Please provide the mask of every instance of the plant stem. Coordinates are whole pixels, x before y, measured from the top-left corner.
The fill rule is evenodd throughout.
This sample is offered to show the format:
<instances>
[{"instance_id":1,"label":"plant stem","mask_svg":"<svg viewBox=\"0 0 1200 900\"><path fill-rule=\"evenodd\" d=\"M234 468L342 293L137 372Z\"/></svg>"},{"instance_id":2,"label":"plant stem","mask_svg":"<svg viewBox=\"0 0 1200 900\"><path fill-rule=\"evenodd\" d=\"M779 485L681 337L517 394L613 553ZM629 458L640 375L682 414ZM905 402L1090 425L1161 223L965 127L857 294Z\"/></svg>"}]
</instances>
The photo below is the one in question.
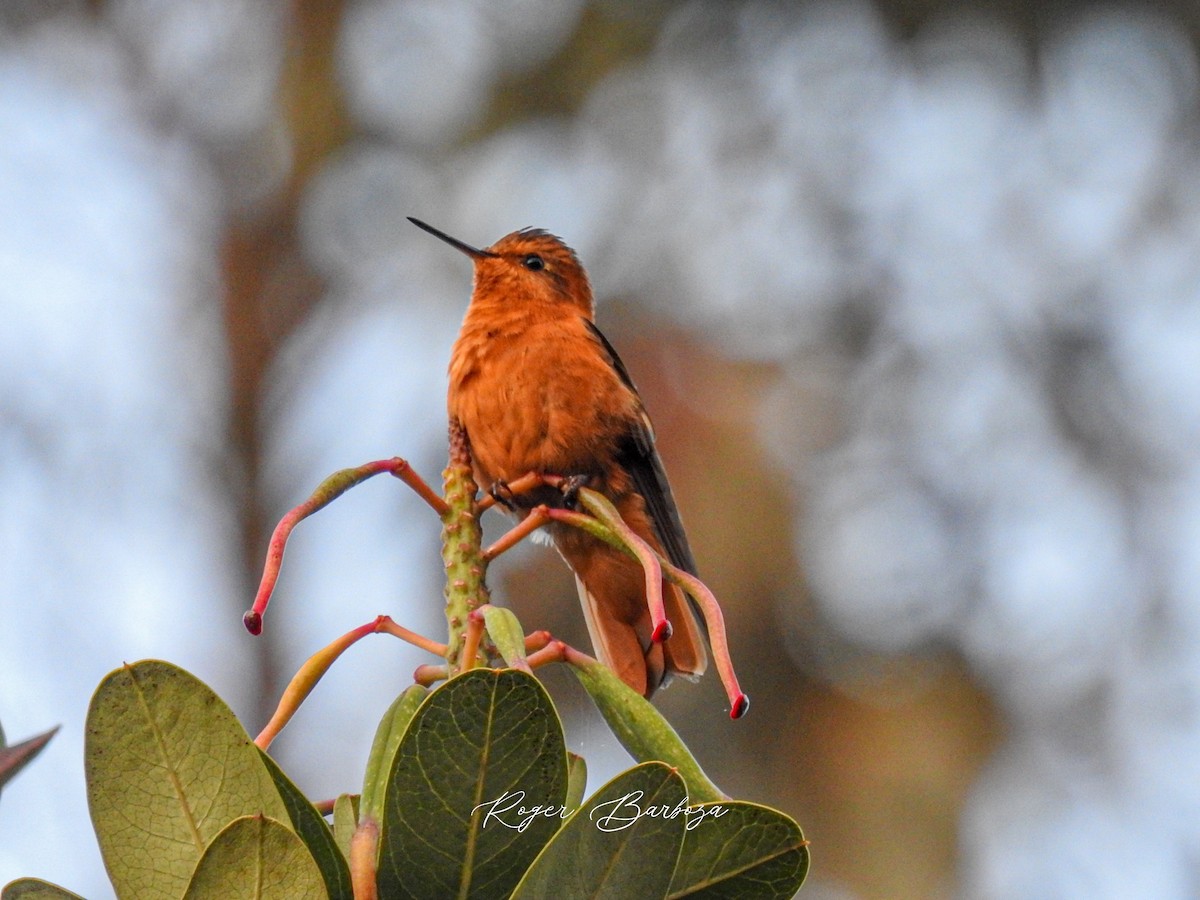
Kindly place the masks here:
<instances>
[{"instance_id":1,"label":"plant stem","mask_svg":"<svg viewBox=\"0 0 1200 900\"><path fill-rule=\"evenodd\" d=\"M442 554L446 575L445 597L448 632L446 659L449 673L461 670L465 633L470 613L490 601L490 596L484 580L487 563L481 550L482 534L474 507L477 486L473 478L469 447L465 433L458 422L452 420L449 431L450 459L444 474L444 497L448 508L442 515Z\"/></svg>"}]
</instances>

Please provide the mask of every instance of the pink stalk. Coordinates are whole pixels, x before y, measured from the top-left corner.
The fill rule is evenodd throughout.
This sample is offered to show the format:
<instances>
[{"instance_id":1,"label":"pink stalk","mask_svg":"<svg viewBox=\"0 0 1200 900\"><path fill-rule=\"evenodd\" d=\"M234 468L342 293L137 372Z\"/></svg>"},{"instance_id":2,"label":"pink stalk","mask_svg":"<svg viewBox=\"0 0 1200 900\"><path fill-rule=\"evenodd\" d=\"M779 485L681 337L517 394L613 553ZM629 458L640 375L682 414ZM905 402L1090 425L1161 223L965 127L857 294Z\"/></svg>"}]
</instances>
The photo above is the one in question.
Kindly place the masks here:
<instances>
[{"instance_id":1,"label":"pink stalk","mask_svg":"<svg viewBox=\"0 0 1200 900\"><path fill-rule=\"evenodd\" d=\"M502 553L510 549L526 537L550 520L547 507L541 504L529 512L525 518L503 535L483 552L483 559L489 562Z\"/></svg>"},{"instance_id":2,"label":"pink stalk","mask_svg":"<svg viewBox=\"0 0 1200 900\"><path fill-rule=\"evenodd\" d=\"M439 643L410 630L396 623L387 615L378 617L376 630L403 640L436 656L444 657L447 649L445 644Z\"/></svg>"},{"instance_id":3,"label":"pink stalk","mask_svg":"<svg viewBox=\"0 0 1200 900\"><path fill-rule=\"evenodd\" d=\"M446 680L450 674L447 665L421 664L414 671L413 679L415 683L428 687L439 681Z\"/></svg>"},{"instance_id":4,"label":"pink stalk","mask_svg":"<svg viewBox=\"0 0 1200 900\"><path fill-rule=\"evenodd\" d=\"M734 720L742 717L749 709L749 698L740 688L730 655L722 611L710 589L698 578L668 562L663 562L664 575L695 599L704 617L715 664L731 705L730 716Z\"/></svg>"},{"instance_id":5,"label":"pink stalk","mask_svg":"<svg viewBox=\"0 0 1200 900\"><path fill-rule=\"evenodd\" d=\"M647 568L647 594L652 616L656 616L653 597L657 597L661 618L656 618L655 636L659 635L662 625L667 625L666 637L670 633L662 603L661 578L665 577L681 588L696 600L707 626L715 664L731 705L730 717L736 719L744 715L749 708L749 697L741 690L730 656L722 611L712 592L696 577L662 559L635 534L628 527L608 500L594 491L584 488L579 491L580 500L596 518L563 510L549 510L553 519L581 528L610 543L627 544L626 551L635 554L640 562L645 557L635 549L638 545L653 558L656 569L656 589L652 595L649 584L650 572ZM613 541L613 535L605 530L618 533L623 540L619 543Z\"/></svg>"},{"instance_id":6,"label":"pink stalk","mask_svg":"<svg viewBox=\"0 0 1200 900\"><path fill-rule=\"evenodd\" d=\"M652 640L661 643L672 635L672 627L666 616L662 590L662 571L658 556L652 548L626 525L612 505L598 494L587 489L580 489L580 495L592 515L561 509L548 509L547 514L550 519L577 527L621 548L637 559L644 571L647 602L653 625Z\"/></svg>"},{"instance_id":7,"label":"pink stalk","mask_svg":"<svg viewBox=\"0 0 1200 900\"><path fill-rule=\"evenodd\" d=\"M569 660L568 652L576 652L562 641L552 639L545 647L531 654L526 661L531 669L552 663Z\"/></svg>"},{"instance_id":8,"label":"pink stalk","mask_svg":"<svg viewBox=\"0 0 1200 900\"><path fill-rule=\"evenodd\" d=\"M541 649L548 645L553 638L550 632L546 630L538 630L531 633L525 637L525 646L527 653L531 653Z\"/></svg>"},{"instance_id":9,"label":"pink stalk","mask_svg":"<svg viewBox=\"0 0 1200 900\"><path fill-rule=\"evenodd\" d=\"M389 473L403 481L440 515L448 509L444 500L436 495L403 458L395 457L390 459L374 461L357 467L340 470L324 480L307 500L287 513L276 526L270 541L262 578L252 608L243 616L244 625L251 634L258 635L262 629L262 619L277 582L287 542L293 530L299 522L321 509L349 489L378 474Z\"/></svg>"},{"instance_id":10,"label":"pink stalk","mask_svg":"<svg viewBox=\"0 0 1200 900\"><path fill-rule=\"evenodd\" d=\"M385 462L393 463L391 467L382 471L388 471L395 477L401 480L434 510L441 518L449 509L448 503L419 475L415 472L407 461L399 457L395 457Z\"/></svg>"},{"instance_id":11,"label":"pink stalk","mask_svg":"<svg viewBox=\"0 0 1200 900\"><path fill-rule=\"evenodd\" d=\"M459 670L465 672L476 666L479 649L485 626L484 619L477 608L468 614L464 637L463 647L459 662Z\"/></svg>"},{"instance_id":12,"label":"pink stalk","mask_svg":"<svg viewBox=\"0 0 1200 900\"><path fill-rule=\"evenodd\" d=\"M332 664L345 650L364 637L377 631L382 616L377 619L356 628L345 634L311 656L300 668L287 687L272 718L253 742L261 749L266 751L274 739L286 725Z\"/></svg>"},{"instance_id":13,"label":"pink stalk","mask_svg":"<svg viewBox=\"0 0 1200 900\"><path fill-rule=\"evenodd\" d=\"M547 476L534 472L530 472L505 485L508 493L515 496L525 493L540 485L548 483L553 476ZM485 494L474 507L477 515L497 504L496 498L490 494Z\"/></svg>"},{"instance_id":14,"label":"pink stalk","mask_svg":"<svg viewBox=\"0 0 1200 900\"><path fill-rule=\"evenodd\" d=\"M364 818L359 824L351 839L349 861L352 889L354 900L377 900L376 870L376 861L380 829L378 823L372 819Z\"/></svg>"}]
</instances>

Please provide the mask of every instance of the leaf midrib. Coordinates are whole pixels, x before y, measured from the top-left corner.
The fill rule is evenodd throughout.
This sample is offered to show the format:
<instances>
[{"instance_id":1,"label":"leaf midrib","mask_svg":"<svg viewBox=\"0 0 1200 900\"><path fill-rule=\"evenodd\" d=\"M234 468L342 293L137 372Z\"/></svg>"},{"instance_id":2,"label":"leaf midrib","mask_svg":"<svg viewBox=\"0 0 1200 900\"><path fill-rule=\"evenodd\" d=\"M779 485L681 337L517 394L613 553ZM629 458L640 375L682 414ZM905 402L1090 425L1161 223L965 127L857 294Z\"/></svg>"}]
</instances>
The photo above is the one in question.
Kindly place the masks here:
<instances>
[{"instance_id":1,"label":"leaf midrib","mask_svg":"<svg viewBox=\"0 0 1200 900\"><path fill-rule=\"evenodd\" d=\"M465 900L469 895L479 832L478 821L480 817L479 805L483 802L483 788L490 756L491 736L496 715L496 691L500 682L497 678L492 681L488 712L482 744L482 754L479 765L479 775L477 779L472 807L473 811L469 827L458 896L459 900Z\"/></svg>"},{"instance_id":2,"label":"leaf midrib","mask_svg":"<svg viewBox=\"0 0 1200 900\"><path fill-rule=\"evenodd\" d=\"M197 849L197 854L202 854L205 848L205 842L190 806L186 800L186 794L178 774L168 753L165 737L153 715L141 684L133 667L126 667L129 673L150 729L158 748L170 784L176 795L180 807Z\"/></svg>"}]
</instances>

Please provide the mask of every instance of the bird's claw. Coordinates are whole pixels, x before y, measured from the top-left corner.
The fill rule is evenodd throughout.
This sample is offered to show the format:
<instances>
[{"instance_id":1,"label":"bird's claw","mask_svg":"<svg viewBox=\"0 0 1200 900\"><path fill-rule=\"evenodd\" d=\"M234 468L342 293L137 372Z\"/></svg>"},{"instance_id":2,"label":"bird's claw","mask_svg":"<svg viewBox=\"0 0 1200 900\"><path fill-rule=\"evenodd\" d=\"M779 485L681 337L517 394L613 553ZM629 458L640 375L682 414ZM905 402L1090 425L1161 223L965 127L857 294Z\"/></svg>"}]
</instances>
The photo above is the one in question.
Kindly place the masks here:
<instances>
[{"instance_id":1,"label":"bird's claw","mask_svg":"<svg viewBox=\"0 0 1200 900\"><path fill-rule=\"evenodd\" d=\"M569 509L576 509L578 502L578 495L580 490L588 485L592 477L585 474L576 474L563 479L560 485L564 506Z\"/></svg>"},{"instance_id":2,"label":"bird's claw","mask_svg":"<svg viewBox=\"0 0 1200 900\"><path fill-rule=\"evenodd\" d=\"M501 505L511 512L515 510L516 506L515 495L505 480L495 480L489 488L488 492L495 502Z\"/></svg>"}]
</instances>

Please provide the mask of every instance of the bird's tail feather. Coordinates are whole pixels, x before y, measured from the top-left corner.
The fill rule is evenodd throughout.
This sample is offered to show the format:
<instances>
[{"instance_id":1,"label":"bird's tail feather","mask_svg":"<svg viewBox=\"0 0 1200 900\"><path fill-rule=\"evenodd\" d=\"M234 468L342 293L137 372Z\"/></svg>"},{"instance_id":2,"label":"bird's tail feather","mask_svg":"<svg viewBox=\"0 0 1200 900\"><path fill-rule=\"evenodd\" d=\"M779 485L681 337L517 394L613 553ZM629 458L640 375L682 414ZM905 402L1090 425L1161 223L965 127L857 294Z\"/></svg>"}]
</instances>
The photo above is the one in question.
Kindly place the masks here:
<instances>
[{"instance_id":1,"label":"bird's tail feather","mask_svg":"<svg viewBox=\"0 0 1200 900\"><path fill-rule=\"evenodd\" d=\"M668 618L673 628L672 637L660 645L651 641L652 623L643 595L632 599L641 609L633 622L625 621L617 611L631 608L628 600L599 596L590 590L577 574L576 583L592 644L600 660L613 669L626 684L647 698L677 675L693 680L705 672L707 661L704 638L690 605L675 585L664 584L664 601Z\"/></svg>"}]
</instances>

